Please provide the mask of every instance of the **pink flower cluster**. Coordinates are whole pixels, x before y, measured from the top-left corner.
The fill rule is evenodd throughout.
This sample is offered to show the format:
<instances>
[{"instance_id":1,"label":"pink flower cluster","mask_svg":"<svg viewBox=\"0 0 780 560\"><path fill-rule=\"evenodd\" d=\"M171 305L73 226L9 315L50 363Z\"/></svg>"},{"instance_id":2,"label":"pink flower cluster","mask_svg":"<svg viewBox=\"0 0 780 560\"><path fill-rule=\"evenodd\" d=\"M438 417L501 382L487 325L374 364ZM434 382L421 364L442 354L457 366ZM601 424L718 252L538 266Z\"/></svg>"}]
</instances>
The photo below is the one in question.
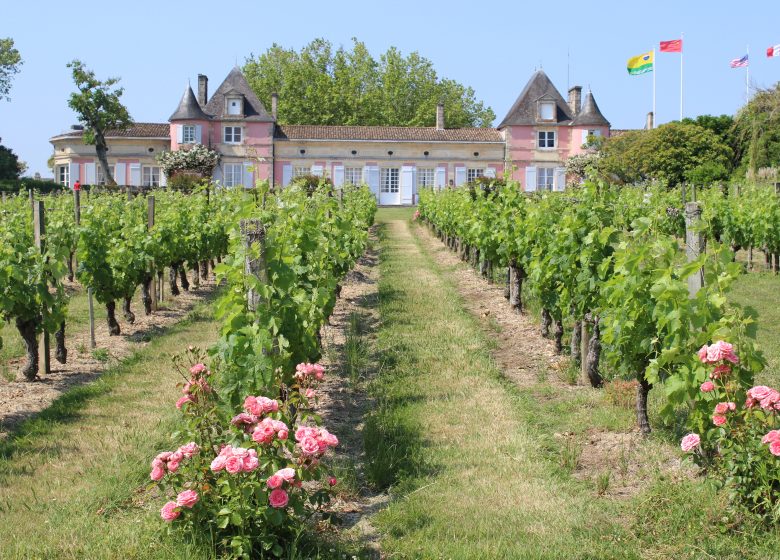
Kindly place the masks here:
<instances>
[{"instance_id":1,"label":"pink flower cluster","mask_svg":"<svg viewBox=\"0 0 780 560\"><path fill-rule=\"evenodd\" d=\"M416 210L413 216L413 220L415 220L419 219L420 215L420 214L419 210Z\"/></svg>"},{"instance_id":2,"label":"pink flower cluster","mask_svg":"<svg viewBox=\"0 0 780 560\"><path fill-rule=\"evenodd\" d=\"M285 483L291 486L301 487L301 482L295 480L296 474L294 468L283 468L267 479L266 484L271 491L269 495L269 502L272 507L277 508L285 508L289 501L289 494L282 488Z\"/></svg>"},{"instance_id":3,"label":"pink flower cluster","mask_svg":"<svg viewBox=\"0 0 780 560\"><path fill-rule=\"evenodd\" d=\"M317 381L322 381L324 378L324 367L319 364L301 363L296 366L295 378L301 382L313 379Z\"/></svg>"},{"instance_id":4,"label":"pink flower cluster","mask_svg":"<svg viewBox=\"0 0 780 560\"><path fill-rule=\"evenodd\" d=\"M231 474L237 474L243 472L252 472L258 467L259 463L257 452L253 449L249 449L227 445L222 448L222 449L217 457L211 463L210 469L214 472L218 472L224 470Z\"/></svg>"},{"instance_id":5,"label":"pink flower cluster","mask_svg":"<svg viewBox=\"0 0 780 560\"><path fill-rule=\"evenodd\" d=\"M769 449L772 454L776 456L780 456L780 430L772 430L765 435L762 439L762 444L769 444Z\"/></svg>"},{"instance_id":6,"label":"pink flower cluster","mask_svg":"<svg viewBox=\"0 0 780 560\"><path fill-rule=\"evenodd\" d=\"M253 441L263 444L268 444L272 442L275 437L281 440L286 440L288 437L289 428L284 422L268 417L260 421L254 429L252 433L252 437Z\"/></svg>"},{"instance_id":7,"label":"pink flower cluster","mask_svg":"<svg viewBox=\"0 0 780 560\"><path fill-rule=\"evenodd\" d=\"M726 423L727 419L725 415L729 412L732 412L736 410L736 404L733 402L720 402L715 406L714 413L712 418L713 422L716 426L720 426Z\"/></svg>"},{"instance_id":8,"label":"pink flower cluster","mask_svg":"<svg viewBox=\"0 0 780 560\"><path fill-rule=\"evenodd\" d=\"M739 363L739 359L734 352L732 344L722 341L718 341L709 346L705 345L698 351L698 356L701 361L706 364L714 364L718 362L725 361L735 364Z\"/></svg>"},{"instance_id":9,"label":"pink flower cluster","mask_svg":"<svg viewBox=\"0 0 780 560\"><path fill-rule=\"evenodd\" d=\"M199 447L194 441L180 447L174 452L162 452L156 456L151 465L152 469L149 477L154 481L159 481L165 476L166 472L175 473L178 469L181 462L184 458L190 458L199 451Z\"/></svg>"},{"instance_id":10,"label":"pink flower cluster","mask_svg":"<svg viewBox=\"0 0 780 560\"><path fill-rule=\"evenodd\" d=\"M689 452L691 451L700 445L700 436L694 433L690 433L683 437L681 441L681 449L685 452Z\"/></svg>"},{"instance_id":11,"label":"pink flower cluster","mask_svg":"<svg viewBox=\"0 0 780 560\"><path fill-rule=\"evenodd\" d=\"M183 386L182 391L184 394L176 403L176 408L181 410L184 404L198 402L198 394L204 394L212 392L212 389L205 378L211 374L204 364L199 363L194 365L190 369L191 379Z\"/></svg>"},{"instance_id":12,"label":"pink flower cluster","mask_svg":"<svg viewBox=\"0 0 780 560\"><path fill-rule=\"evenodd\" d=\"M780 394L778 391L766 386L755 386L747 391L747 397L745 405L747 408L751 408L758 404L762 409L770 411L775 410L780 410Z\"/></svg>"},{"instance_id":13,"label":"pink flower cluster","mask_svg":"<svg viewBox=\"0 0 780 560\"><path fill-rule=\"evenodd\" d=\"M303 426L298 428L295 434L295 438L304 457L309 458L317 458L323 455L327 451L328 447L334 447L339 444L336 436L330 433L324 428Z\"/></svg>"},{"instance_id":14,"label":"pink flower cluster","mask_svg":"<svg viewBox=\"0 0 780 560\"><path fill-rule=\"evenodd\" d=\"M707 381L703 383L702 384L700 388L702 392L710 392L714 390L715 389L715 385L711 381Z\"/></svg>"},{"instance_id":15,"label":"pink flower cluster","mask_svg":"<svg viewBox=\"0 0 780 560\"><path fill-rule=\"evenodd\" d=\"M160 514L163 519L168 522L172 521L179 517L181 513L181 508L188 508L190 509L198 502L199 498L198 494L193 490L184 490L178 494L176 501L168 501L162 508Z\"/></svg>"},{"instance_id":16,"label":"pink flower cluster","mask_svg":"<svg viewBox=\"0 0 780 560\"><path fill-rule=\"evenodd\" d=\"M246 412L257 417L260 417L267 413L276 412L279 410L279 405L278 401L262 396L247 396L244 402L243 407Z\"/></svg>"}]
</instances>

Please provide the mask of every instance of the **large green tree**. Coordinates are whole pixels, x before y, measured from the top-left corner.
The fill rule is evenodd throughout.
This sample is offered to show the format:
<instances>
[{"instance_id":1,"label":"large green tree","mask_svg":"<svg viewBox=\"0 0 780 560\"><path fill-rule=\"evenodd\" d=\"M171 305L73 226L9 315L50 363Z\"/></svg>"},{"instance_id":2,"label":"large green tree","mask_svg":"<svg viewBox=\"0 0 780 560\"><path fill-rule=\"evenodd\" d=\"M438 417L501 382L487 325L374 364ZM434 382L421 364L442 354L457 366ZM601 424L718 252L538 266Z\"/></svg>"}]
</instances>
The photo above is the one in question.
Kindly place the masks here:
<instances>
[{"instance_id":1,"label":"large green tree","mask_svg":"<svg viewBox=\"0 0 780 560\"><path fill-rule=\"evenodd\" d=\"M10 148L0 145L0 180L7 179L16 179L20 176L21 170L20 164L17 156Z\"/></svg>"},{"instance_id":2,"label":"large green tree","mask_svg":"<svg viewBox=\"0 0 780 560\"><path fill-rule=\"evenodd\" d=\"M66 65L72 69L73 79L78 91L71 94L67 105L77 113L78 119L84 126L84 142L95 146L97 156L108 184L112 185L116 184L110 171L107 158L108 148L105 135L108 130L122 130L127 128L133 123L128 111L121 102L120 98L123 93L123 88L114 86L119 82L119 78L109 78L103 81L97 79L93 71L87 69L81 61L74 60Z\"/></svg>"},{"instance_id":3,"label":"large green tree","mask_svg":"<svg viewBox=\"0 0 780 560\"><path fill-rule=\"evenodd\" d=\"M635 183L656 179L673 186L687 180L698 182L718 181L728 178L728 167L732 152L715 133L695 124L672 122L651 130L632 131L607 140L603 145L598 166L600 173L611 179L626 183Z\"/></svg>"},{"instance_id":4,"label":"large green tree","mask_svg":"<svg viewBox=\"0 0 780 560\"><path fill-rule=\"evenodd\" d=\"M743 154L742 168L755 174L762 167L780 167L780 81L774 87L758 91L738 113L735 120L736 124L737 138Z\"/></svg>"},{"instance_id":5,"label":"large green tree","mask_svg":"<svg viewBox=\"0 0 780 560\"><path fill-rule=\"evenodd\" d=\"M440 101L445 104L447 127L491 126L495 118L494 111L476 99L474 90L453 80L439 78L431 62L415 51L406 56L392 46L376 60L363 43L353 38L352 49L335 48L328 40L316 39L298 51L275 44L262 54L248 58L243 69L251 86L265 105L270 106L272 92L279 93L278 121L285 124L420 126L434 126L436 117L436 106Z\"/></svg>"},{"instance_id":6,"label":"large green tree","mask_svg":"<svg viewBox=\"0 0 780 560\"><path fill-rule=\"evenodd\" d=\"M9 95L13 76L19 72L19 68L23 62L19 51L15 48L13 39L9 38L0 38L0 99L4 98L10 99Z\"/></svg>"}]
</instances>

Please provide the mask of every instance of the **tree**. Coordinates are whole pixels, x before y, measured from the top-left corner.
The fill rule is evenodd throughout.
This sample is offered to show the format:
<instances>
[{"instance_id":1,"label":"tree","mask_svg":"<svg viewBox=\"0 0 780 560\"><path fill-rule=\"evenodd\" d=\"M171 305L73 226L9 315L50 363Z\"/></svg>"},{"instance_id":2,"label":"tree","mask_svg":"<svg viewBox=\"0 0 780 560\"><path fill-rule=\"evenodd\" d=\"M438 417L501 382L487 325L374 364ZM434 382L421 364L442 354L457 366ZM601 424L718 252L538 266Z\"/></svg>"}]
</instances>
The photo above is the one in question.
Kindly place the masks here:
<instances>
[{"instance_id":1,"label":"tree","mask_svg":"<svg viewBox=\"0 0 780 560\"><path fill-rule=\"evenodd\" d=\"M23 62L19 52L14 46L14 41L10 38L0 38L0 98L10 99L9 95L13 76L19 72L19 68Z\"/></svg>"},{"instance_id":2,"label":"tree","mask_svg":"<svg viewBox=\"0 0 780 560\"><path fill-rule=\"evenodd\" d=\"M742 165L755 176L760 168L767 167L780 166L780 81L772 88L759 90L738 113L735 120L737 139L744 154Z\"/></svg>"},{"instance_id":3,"label":"tree","mask_svg":"<svg viewBox=\"0 0 780 560\"><path fill-rule=\"evenodd\" d=\"M0 145L0 180L9 179L15 179L19 178L20 172L19 160L12 150L4 146Z\"/></svg>"},{"instance_id":4,"label":"tree","mask_svg":"<svg viewBox=\"0 0 780 560\"><path fill-rule=\"evenodd\" d=\"M598 167L600 173L609 179L627 183L636 183L651 180L659 180L673 186L690 179L698 172L697 178L706 177L707 181L723 180L728 177L728 167L731 149L722 142L715 133L694 124L672 122L651 130L634 131L609 139L604 142Z\"/></svg>"},{"instance_id":5,"label":"tree","mask_svg":"<svg viewBox=\"0 0 780 560\"><path fill-rule=\"evenodd\" d=\"M275 44L262 55L249 57L243 69L248 81L263 103L269 106L272 92L279 93L278 121L284 124L417 126L434 126L436 116L436 104L444 102L447 113L446 124L451 127L491 126L495 118L494 111L476 99L474 90L450 79L439 79L431 61L414 52L406 56L393 46L376 61L363 43L353 38L352 50L335 49L328 40L316 39L297 52Z\"/></svg>"},{"instance_id":6,"label":"tree","mask_svg":"<svg viewBox=\"0 0 780 560\"><path fill-rule=\"evenodd\" d=\"M72 69L73 79L79 92L71 93L68 103L69 107L77 113L78 119L84 126L83 140L87 144L95 145L97 156L102 168L104 177L109 185L116 184L110 171L107 158L108 147L106 142L105 135L108 130L125 130L132 124L132 120L127 110L122 104L119 99L123 93L123 88L119 87L112 90L113 86L119 82L119 78L111 78L101 81L96 78L94 72L87 69L81 61L74 60L66 66Z\"/></svg>"},{"instance_id":7,"label":"tree","mask_svg":"<svg viewBox=\"0 0 780 560\"><path fill-rule=\"evenodd\" d=\"M694 124L711 131L719 137L723 144L731 148L733 151L729 166L730 171L738 167L742 155L736 132L735 119L730 115L723 114L718 116L710 115L700 115L695 118L685 118L681 122L685 124Z\"/></svg>"}]
</instances>

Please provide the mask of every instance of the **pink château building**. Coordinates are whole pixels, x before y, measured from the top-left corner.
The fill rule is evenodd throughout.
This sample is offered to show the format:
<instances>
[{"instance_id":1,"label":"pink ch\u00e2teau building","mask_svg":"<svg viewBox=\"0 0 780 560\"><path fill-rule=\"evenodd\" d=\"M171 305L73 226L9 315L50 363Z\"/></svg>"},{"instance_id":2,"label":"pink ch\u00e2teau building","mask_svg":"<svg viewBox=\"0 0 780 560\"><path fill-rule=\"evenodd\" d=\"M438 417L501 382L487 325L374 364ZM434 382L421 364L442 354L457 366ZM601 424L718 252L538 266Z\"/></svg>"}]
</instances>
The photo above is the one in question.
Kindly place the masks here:
<instances>
[{"instance_id":1,"label":"pink ch\u00e2teau building","mask_svg":"<svg viewBox=\"0 0 780 560\"><path fill-rule=\"evenodd\" d=\"M588 136L610 136L610 126L589 91L582 101L582 87L571 87L566 101L542 70L535 72L497 128L446 128L444 106L438 105L435 127L283 125L276 123L277 96L273 97L270 113L254 93L239 68L234 68L210 98L207 77L199 74L197 96L189 85L168 123L137 123L128 130L108 133L110 171L119 185L164 186L166 179L155 159L158 153L200 143L222 154L220 163L213 178L225 187L250 186L262 179L284 187L295 177L304 174L328 175L336 185L366 183L382 205L407 205L416 203L418 188L460 186L477 177L502 177L506 171L528 191L565 189L565 159L583 152ZM76 128L53 138L55 179L64 185L106 183L92 147L81 143L82 131Z\"/></svg>"}]
</instances>

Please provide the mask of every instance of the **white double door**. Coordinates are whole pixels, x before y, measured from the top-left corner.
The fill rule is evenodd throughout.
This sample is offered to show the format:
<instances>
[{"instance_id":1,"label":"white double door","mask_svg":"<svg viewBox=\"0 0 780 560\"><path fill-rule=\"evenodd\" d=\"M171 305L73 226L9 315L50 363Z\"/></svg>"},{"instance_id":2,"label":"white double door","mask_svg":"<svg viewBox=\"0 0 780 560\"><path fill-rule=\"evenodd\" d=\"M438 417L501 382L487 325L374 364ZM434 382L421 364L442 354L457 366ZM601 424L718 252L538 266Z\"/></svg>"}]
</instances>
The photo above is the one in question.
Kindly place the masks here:
<instances>
[{"instance_id":1,"label":"white double door","mask_svg":"<svg viewBox=\"0 0 780 560\"><path fill-rule=\"evenodd\" d=\"M400 205L401 201L400 184L400 169L396 167L382 167L380 170L380 178L379 201L379 205Z\"/></svg>"}]
</instances>

